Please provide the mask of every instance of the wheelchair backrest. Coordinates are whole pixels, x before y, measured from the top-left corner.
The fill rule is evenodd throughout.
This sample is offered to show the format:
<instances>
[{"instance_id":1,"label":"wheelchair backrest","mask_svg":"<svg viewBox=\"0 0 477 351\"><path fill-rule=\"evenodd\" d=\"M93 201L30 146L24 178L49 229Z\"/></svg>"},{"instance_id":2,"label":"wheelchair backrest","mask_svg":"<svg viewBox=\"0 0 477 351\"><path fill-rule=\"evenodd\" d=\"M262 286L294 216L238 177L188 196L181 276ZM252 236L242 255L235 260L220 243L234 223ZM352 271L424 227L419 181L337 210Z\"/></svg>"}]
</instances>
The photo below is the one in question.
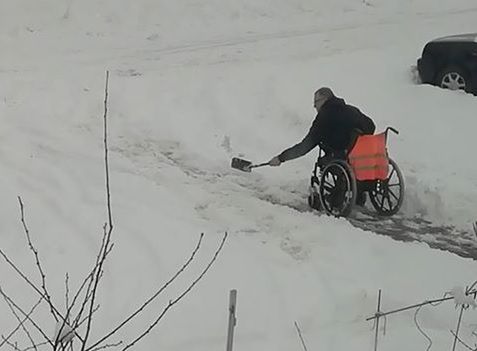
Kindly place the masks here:
<instances>
[{"instance_id":1,"label":"wheelchair backrest","mask_svg":"<svg viewBox=\"0 0 477 351\"><path fill-rule=\"evenodd\" d=\"M386 145L387 133L385 132L375 135L362 135L358 137L352 149L348 154L348 162L353 170L355 175L356 180L362 181L367 180L385 180L388 176L389 162Z\"/></svg>"}]
</instances>

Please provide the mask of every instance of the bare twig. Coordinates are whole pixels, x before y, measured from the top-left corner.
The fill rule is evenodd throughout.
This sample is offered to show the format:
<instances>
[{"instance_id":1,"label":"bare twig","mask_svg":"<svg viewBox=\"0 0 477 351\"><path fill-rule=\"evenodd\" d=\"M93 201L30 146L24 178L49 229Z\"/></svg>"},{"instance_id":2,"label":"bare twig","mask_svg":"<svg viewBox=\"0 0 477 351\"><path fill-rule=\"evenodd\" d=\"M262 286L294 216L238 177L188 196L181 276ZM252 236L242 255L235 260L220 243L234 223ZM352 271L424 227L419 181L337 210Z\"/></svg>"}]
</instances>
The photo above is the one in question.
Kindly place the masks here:
<instances>
[{"instance_id":1,"label":"bare twig","mask_svg":"<svg viewBox=\"0 0 477 351\"><path fill-rule=\"evenodd\" d=\"M75 302L80 293L86 284L88 283L86 290L85 296L83 300L79 311L75 320L73 324L76 328L76 326L79 322L91 296L92 296L92 289L95 275L99 267L101 259L101 255L104 251L107 235L107 228L106 230L107 225L105 224L103 228L103 232L102 241L94 266L88 275L83 282L75 297L70 309L72 309ZM106 257L109 253L112 248L112 245L106 253ZM102 276L101 272L98 278L99 280Z\"/></svg>"},{"instance_id":2,"label":"bare twig","mask_svg":"<svg viewBox=\"0 0 477 351\"><path fill-rule=\"evenodd\" d=\"M476 236L477 238L477 221L473 223L473 229Z\"/></svg>"},{"instance_id":3,"label":"bare twig","mask_svg":"<svg viewBox=\"0 0 477 351\"><path fill-rule=\"evenodd\" d=\"M128 323L146 307L154 300L188 267L193 260L197 252L199 251L204 234L202 232L198 241L191 255L181 268L147 300L137 309L129 316L110 332L103 337L88 348L87 351L92 351L92 349L100 344L106 340L114 334Z\"/></svg>"},{"instance_id":4,"label":"bare twig","mask_svg":"<svg viewBox=\"0 0 477 351\"><path fill-rule=\"evenodd\" d=\"M111 344L107 344L97 348L90 350L93 351L97 351L102 350L108 348L115 347L119 346L123 344L123 341L119 341L119 342Z\"/></svg>"},{"instance_id":5,"label":"bare twig","mask_svg":"<svg viewBox=\"0 0 477 351\"><path fill-rule=\"evenodd\" d=\"M106 229L106 223L103 229L103 234L102 243L100 249L96 258L95 265L83 281L81 285L74 296L73 300L68 308L67 315L70 316L72 310L75 305L77 300L81 294L87 284L85 295L77 315L72 325L72 329L77 329L78 324L82 324L78 321L80 321L83 313L89 300L92 295L92 289L91 289L96 270L98 269L100 258L103 251L104 246L106 239L107 234ZM107 250L106 255L110 255L109 254L113 246L111 244L109 250ZM99 279L102 275L100 273Z\"/></svg>"},{"instance_id":6,"label":"bare twig","mask_svg":"<svg viewBox=\"0 0 477 351\"><path fill-rule=\"evenodd\" d=\"M16 351L21 351L18 347L17 343L15 343L17 342L13 343L9 341L4 339L4 342L11 347Z\"/></svg>"},{"instance_id":7,"label":"bare twig","mask_svg":"<svg viewBox=\"0 0 477 351\"><path fill-rule=\"evenodd\" d=\"M108 99L109 70L106 73L105 97L104 102L104 114L103 118L104 124L104 140L105 173L106 189L107 203L108 221L111 231L113 227L111 204L110 184L109 169L108 152L109 154L108 145L108 129L107 125Z\"/></svg>"},{"instance_id":8,"label":"bare twig","mask_svg":"<svg viewBox=\"0 0 477 351\"><path fill-rule=\"evenodd\" d=\"M217 258L223 247L225 242L228 235L226 232L219 246L214 255L207 265L201 273L188 287L188 288L183 291L183 293L176 297L176 299L169 301L168 305L164 309L157 319L139 336L132 342L121 350L124 351L135 345L139 341L147 335L160 321L168 311L172 307L188 294L198 282L202 279L213 264Z\"/></svg>"},{"instance_id":9,"label":"bare twig","mask_svg":"<svg viewBox=\"0 0 477 351\"><path fill-rule=\"evenodd\" d=\"M0 288L0 293L4 298L4 299L8 301L31 323L40 333L50 345L54 347L54 345L52 341L44 332L41 327L39 327L37 323L32 319L30 315L25 312L5 293L1 287Z\"/></svg>"},{"instance_id":10,"label":"bare twig","mask_svg":"<svg viewBox=\"0 0 477 351\"><path fill-rule=\"evenodd\" d=\"M429 351L432 346L433 343L431 338L426 334L420 326L417 319L417 316L419 312L423 306L419 306L416 310L416 311L414 315L414 321L417 328L420 333L428 340L429 344L426 350L427 351Z\"/></svg>"},{"instance_id":11,"label":"bare twig","mask_svg":"<svg viewBox=\"0 0 477 351\"><path fill-rule=\"evenodd\" d=\"M42 298L46 300L44 293L43 294L37 286L32 282L31 281L9 258L3 251L4 250L0 249L0 254L5 260L16 272L19 276L39 294Z\"/></svg>"},{"instance_id":12,"label":"bare twig","mask_svg":"<svg viewBox=\"0 0 477 351\"><path fill-rule=\"evenodd\" d=\"M385 316L396 313L411 309L417 308L421 306L428 305L426 304L435 305L441 303L441 302L454 299L454 298L455 297L451 296L446 297L447 293L446 293L443 298L432 300L425 301L421 303L416 304L406 307L386 312L380 312L379 317ZM366 321L372 320L377 318L378 317L376 314L372 316L367 318L366 317ZM476 291L469 291L466 295L471 295L476 293Z\"/></svg>"},{"instance_id":13,"label":"bare twig","mask_svg":"<svg viewBox=\"0 0 477 351\"><path fill-rule=\"evenodd\" d=\"M56 309L52 303L48 301L43 292L24 274L6 254L1 248L0 250L0 254L4 259L21 278L43 299L47 302L51 310L52 309L56 314L56 315L60 317L63 322L66 322L66 318L62 316L62 314ZM81 336L77 334L76 335L79 340L83 340Z\"/></svg>"},{"instance_id":14,"label":"bare twig","mask_svg":"<svg viewBox=\"0 0 477 351\"><path fill-rule=\"evenodd\" d=\"M33 288L41 298L46 300L45 296L35 284L31 282L31 281L13 262L0 248L0 254L5 260L15 271L25 282ZM62 315L53 305L49 303L49 307L53 309L58 316L60 317L63 322L66 322L66 318L62 316ZM83 340L80 335L78 335L75 331L75 334L81 342Z\"/></svg>"},{"instance_id":15,"label":"bare twig","mask_svg":"<svg viewBox=\"0 0 477 351\"><path fill-rule=\"evenodd\" d=\"M65 300L66 310L70 309L69 308L69 277L68 273L66 273L65 278ZM67 314L66 317L67 322L69 322L69 314Z\"/></svg>"},{"instance_id":16,"label":"bare twig","mask_svg":"<svg viewBox=\"0 0 477 351\"><path fill-rule=\"evenodd\" d=\"M92 271L83 281L81 285L73 298L73 300L70 305L68 301L69 292L68 275L67 273L65 282L66 288L65 298L66 302L67 313L59 332L58 336L60 335L62 330L66 324L70 325L69 323L72 309L75 305L76 301L81 294L87 282L90 281L95 271ZM76 331L79 324L82 324L78 322L81 319L81 315L86 304L89 298L88 293L89 295L89 287L86 293L85 300L75 320L71 325L71 327L75 333L77 337L79 336ZM57 344L59 340L55 340L55 344ZM82 340L81 338L78 339Z\"/></svg>"},{"instance_id":17,"label":"bare twig","mask_svg":"<svg viewBox=\"0 0 477 351\"><path fill-rule=\"evenodd\" d=\"M90 319L90 315L91 317L98 311L100 306L98 305L92 310L91 314L86 316L80 321L80 315L77 316L74 324L70 325L64 322L63 322L58 331L54 342L55 346L55 351L59 345L61 350L65 350L68 345L71 349L72 343L72 339L66 343L62 338L62 334L64 327L69 329L66 334L75 333L73 334L77 335L77 331L80 326Z\"/></svg>"},{"instance_id":18,"label":"bare twig","mask_svg":"<svg viewBox=\"0 0 477 351\"><path fill-rule=\"evenodd\" d=\"M304 340L302 336L302 334L297 322L295 321L294 323L299 337L301 341L304 351L307 351L307 348Z\"/></svg>"},{"instance_id":19,"label":"bare twig","mask_svg":"<svg viewBox=\"0 0 477 351\"><path fill-rule=\"evenodd\" d=\"M35 350L36 349L40 346L46 345L49 343L47 342L42 342L44 343L40 343L33 346L35 346ZM28 347L28 348L21 350L24 351L28 351L34 348L34 347Z\"/></svg>"},{"instance_id":20,"label":"bare twig","mask_svg":"<svg viewBox=\"0 0 477 351\"><path fill-rule=\"evenodd\" d=\"M456 328L455 337L453 345L452 351L456 351L455 350L458 338L458 336L462 319L463 313L465 309L464 305L462 305L459 316L458 321L457 327Z\"/></svg>"},{"instance_id":21,"label":"bare twig","mask_svg":"<svg viewBox=\"0 0 477 351\"><path fill-rule=\"evenodd\" d=\"M34 349L37 350L35 344L35 343L31 335L28 330L25 326L17 312L16 312L14 307L10 301L3 296L12 313L15 317L24 332L31 343Z\"/></svg>"},{"instance_id":22,"label":"bare twig","mask_svg":"<svg viewBox=\"0 0 477 351\"><path fill-rule=\"evenodd\" d=\"M12 343L9 341L5 340L5 339L3 336L2 339L4 339L4 342L13 348L14 350L19 351L26 351L33 350L31 349L37 350L39 346L47 345L48 343L49 342L45 342L41 343L28 347L24 349L19 349L17 343Z\"/></svg>"},{"instance_id":23,"label":"bare twig","mask_svg":"<svg viewBox=\"0 0 477 351\"><path fill-rule=\"evenodd\" d=\"M104 109L103 121L104 123L104 148L105 170L105 175L107 204L108 221L109 227L105 241L102 254L100 256L99 264L95 273L89 310L85 337L80 351L85 351L88 338L90 333L94 306L96 294L103 265L109 249L113 227L110 190L109 170L108 151L107 111L109 76L109 70L106 73Z\"/></svg>"},{"instance_id":24,"label":"bare twig","mask_svg":"<svg viewBox=\"0 0 477 351\"><path fill-rule=\"evenodd\" d=\"M81 320L79 320L78 324L77 322L77 327L81 326L83 324L88 320L88 316L86 316ZM98 305L93 309L92 313L93 315L99 310L100 306Z\"/></svg>"},{"instance_id":25,"label":"bare twig","mask_svg":"<svg viewBox=\"0 0 477 351\"><path fill-rule=\"evenodd\" d=\"M50 306L50 310L55 320L58 321L58 318L55 312L51 298L46 285L46 274L45 274L41 264L38 251L33 244L31 238L28 227L25 220L24 211L24 206L22 200L20 196L18 196L19 206L20 204L21 217L21 221L27 240L30 249L33 253L35 258L35 262L39 272L41 279L42 284L42 288L45 298L45 299Z\"/></svg>"},{"instance_id":26,"label":"bare twig","mask_svg":"<svg viewBox=\"0 0 477 351\"><path fill-rule=\"evenodd\" d=\"M457 341L458 341L464 346L468 349L472 351L476 351L477 349L477 348L473 348L471 347L459 338L458 335L451 330L450 331L453 336L454 336Z\"/></svg>"},{"instance_id":27,"label":"bare twig","mask_svg":"<svg viewBox=\"0 0 477 351\"><path fill-rule=\"evenodd\" d=\"M24 324L33 313L37 306L38 307L39 306L43 299L41 299L37 301L37 302L30 310L26 315L20 322L19 325L10 332L7 337L4 338L4 342L0 342L0 349L4 344L4 343L10 339L21 327L22 329Z\"/></svg>"},{"instance_id":28,"label":"bare twig","mask_svg":"<svg viewBox=\"0 0 477 351\"><path fill-rule=\"evenodd\" d=\"M63 322L58 333L57 337L55 341L56 346L60 340L59 338L63 329L67 325L72 329L74 333L78 336L77 332L79 325L83 324L84 320L80 322L82 314L91 295L90 286L91 286L92 278L95 272L98 262L96 262L94 269L90 273L85 279L78 290L73 299L71 305L68 305L68 291L69 293L68 284L68 275L66 275L66 297L65 295L67 309L66 318ZM85 294L85 298L79 311L74 321L70 325L69 321L73 307L75 306L76 301L84 287L89 280L88 287ZM99 307L93 310L93 314Z\"/></svg>"}]
</instances>

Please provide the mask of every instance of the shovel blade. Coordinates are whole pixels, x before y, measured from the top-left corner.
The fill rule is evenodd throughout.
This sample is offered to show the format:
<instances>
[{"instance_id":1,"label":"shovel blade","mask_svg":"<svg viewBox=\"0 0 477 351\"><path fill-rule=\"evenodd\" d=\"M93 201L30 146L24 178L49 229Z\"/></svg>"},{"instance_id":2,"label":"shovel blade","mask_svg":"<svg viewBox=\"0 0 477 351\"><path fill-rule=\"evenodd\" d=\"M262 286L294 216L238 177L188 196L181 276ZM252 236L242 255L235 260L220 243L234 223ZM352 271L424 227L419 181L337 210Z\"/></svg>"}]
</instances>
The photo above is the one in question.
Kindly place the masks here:
<instances>
[{"instance_id":1,"label":"shovel blade","mask_svg":"<svg viewBox=\"0 0 477 351\"><path fill-rule=\"evenodd\" d=\"M252 162L242 159L235 157L233 159L232 157L231 167L245 172L251 172L251 170Z\"/></svg>"}]
</instances>

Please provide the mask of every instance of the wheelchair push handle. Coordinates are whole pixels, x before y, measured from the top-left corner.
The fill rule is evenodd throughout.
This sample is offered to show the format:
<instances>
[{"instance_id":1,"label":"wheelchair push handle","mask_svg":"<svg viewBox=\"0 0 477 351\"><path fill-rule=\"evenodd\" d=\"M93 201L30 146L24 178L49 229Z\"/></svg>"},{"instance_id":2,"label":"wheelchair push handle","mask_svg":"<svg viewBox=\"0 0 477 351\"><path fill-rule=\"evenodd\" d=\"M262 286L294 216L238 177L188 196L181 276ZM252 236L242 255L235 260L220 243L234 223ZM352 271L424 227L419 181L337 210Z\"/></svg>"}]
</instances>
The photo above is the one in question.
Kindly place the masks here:
<instances>
[{"instance_id":1,"label":"wheelchair push handle","mask_svg":"<svg viewBox=\"0 0 477 351\"><path fill-rule=\"evenodd\" d=\"M396 129L392 127L387 127L385 131L386 135L388 134L388 131L391 131L398 135L399 133L400 132Z\"/></svg>"}]
</instances>

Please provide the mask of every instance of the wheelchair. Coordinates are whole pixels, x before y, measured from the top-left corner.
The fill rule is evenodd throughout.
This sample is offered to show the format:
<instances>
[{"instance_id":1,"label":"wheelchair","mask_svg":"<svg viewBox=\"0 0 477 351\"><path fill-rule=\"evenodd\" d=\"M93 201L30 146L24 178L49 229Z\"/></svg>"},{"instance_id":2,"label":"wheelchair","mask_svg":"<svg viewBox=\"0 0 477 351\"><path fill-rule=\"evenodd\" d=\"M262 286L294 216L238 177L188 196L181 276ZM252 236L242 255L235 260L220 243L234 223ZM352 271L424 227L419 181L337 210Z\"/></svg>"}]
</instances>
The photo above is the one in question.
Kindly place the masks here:
<instances>
[{"instance_id":1,"label":"wheelchair","mask_svg":"<svg viewBox=\"0 0 477 351\"><path fill-rule=\"evenodd\" d=\"M336 217L348 217L356 204L363 205L367 196L379 216L392 216L398 212L404 199L404 179L398 166L388 155L386 144L389 130L398 135L396 128L388 127L383 133L372 135L356 135L349 152L344 152L340 155L332 152L327 152L321 147L312 173L308 203L310 207Z\"/></svg>"}]
</instances>

